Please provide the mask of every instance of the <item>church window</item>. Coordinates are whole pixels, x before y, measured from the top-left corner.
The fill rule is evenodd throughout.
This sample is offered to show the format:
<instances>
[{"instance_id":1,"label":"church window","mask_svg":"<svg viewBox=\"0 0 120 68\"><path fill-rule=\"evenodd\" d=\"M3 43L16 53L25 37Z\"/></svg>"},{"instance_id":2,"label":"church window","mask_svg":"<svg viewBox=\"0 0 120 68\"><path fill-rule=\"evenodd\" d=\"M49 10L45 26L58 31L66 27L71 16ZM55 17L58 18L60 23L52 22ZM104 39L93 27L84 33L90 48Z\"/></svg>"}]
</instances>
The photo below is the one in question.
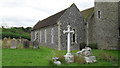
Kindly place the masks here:
<instances>
[{"instance_id":1,"label":"church window","mask_svg":"<svg viewBox=\"0 0 120 68\"><path fill-rule=\"evenodd\" d=\"M40 33L40 37L39 35L40 39L40 44L41 42L41 30Z\"/></svg>"},{"instance_id":2,"label":"church window","mask_svg":"<svg viewBox=\"0 0 120 68\"><path fill-rule=\"evenodd\" d=\"M119 28L119 37L120 35L120 26Z\"/></svg>"},{"instance_id":3,"label":"church window","mask_svg":"<svg viewBox=\"0 0 120 68\"><path fill-rule=\"evenodd\" d=\"M33 40L38 40L38 32L35 32L35 39Z\"/></svg>"},{"instance_id":4,"label":"church window","mask_svg":"<svg viewBox=\"0 0 120 68\"><path fill-rule=\"evenodd\" d=\"M51 32L51 43L55 43L53 41L54 34L53 36L54 31L53 33L54 29L52 27Z\"/></svg>"},{"instance_id":5,"label":"church window","mask_svg":"<svg viewBox=\"0 0 120 68\"><path fill-rule=\"evenodd\" d=\"M98 18L101 18L101 11L99 11L97 12Z\"/></svg>"},{"instance_id":6,"label":"church window","mask_svg":"<svg viewBox=\"0 0 120 68\"><path fill-rule=\"evenodd\" d=\"M45 31L45 44L47 41L47 37L46 28Z\"/></svg>"},{"instance_id":7,"label":"church window","mask_svg":"<svg viewBox=\"0 0 120 68\"><path fill-rule=\"evenodd\" d=\"M75 29L72 30L74 31L73 38L73 43L74 43L76 39L75 34Z\"/></svg>"}]
</instances>

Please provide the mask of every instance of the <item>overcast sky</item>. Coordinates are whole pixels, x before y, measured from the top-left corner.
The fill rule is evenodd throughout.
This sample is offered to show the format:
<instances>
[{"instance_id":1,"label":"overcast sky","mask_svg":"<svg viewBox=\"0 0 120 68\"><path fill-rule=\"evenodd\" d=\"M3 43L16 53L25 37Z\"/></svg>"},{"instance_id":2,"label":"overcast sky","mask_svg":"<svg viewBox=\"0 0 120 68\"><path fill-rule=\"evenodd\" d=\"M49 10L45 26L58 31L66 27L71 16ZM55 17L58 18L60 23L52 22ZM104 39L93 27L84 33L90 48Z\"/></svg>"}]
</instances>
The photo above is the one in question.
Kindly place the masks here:
<instances>
[{"instance_id":1,"label":"overcast sky","mask_svg":"<svg viewBox=\"0 0 120 68\"><path fill-rule=\"evenodd\" d=\"M0 0L0 24L4 26L11 27L33 27L38 21L46 18L60 11L69 7L71 7L69 6L73 3L75 3L79 10L81 11L83 10L94 6L94 0Z\"/></svg>"}]
</instances>

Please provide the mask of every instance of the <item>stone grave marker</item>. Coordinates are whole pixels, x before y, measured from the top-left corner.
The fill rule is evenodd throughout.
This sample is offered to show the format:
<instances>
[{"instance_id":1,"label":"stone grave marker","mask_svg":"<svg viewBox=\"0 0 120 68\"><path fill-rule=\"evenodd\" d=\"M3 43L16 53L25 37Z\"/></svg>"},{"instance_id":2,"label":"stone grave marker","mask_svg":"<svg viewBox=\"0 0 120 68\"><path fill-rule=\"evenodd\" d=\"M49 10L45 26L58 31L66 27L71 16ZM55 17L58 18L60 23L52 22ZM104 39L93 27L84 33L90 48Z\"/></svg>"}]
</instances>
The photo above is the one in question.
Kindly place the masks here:
<instances>
[{"instance_id":1,"label":"stone grave marker","mask_svg":"<svg viewBox=\"0 0 120 68\"><path fill-rule=\"evenodd\" d=\"M16 48L17 42L17 41L14 37L11 41L10 48Z\"/></svg>"},{"instance_id":2,"label":"stone grave marker","mask_svg":"<svg viewBox=\"0 0 120 68\"><path fill-rule=\"evenodd\" d=\"M53 63L57 65L61 65L61 63L62 62L58 61L59 57L53 57L52 60L53 58Z\"/></svg>"},{"instance_id":3,"label":"stone grave marker","mask_svg":"<svg viewBox=\"0 0 120 68\"><path fill-rule=\"evenodd\" d=\"M5 48L7 47L7 38L4 38L3 40L2 47Z\"/></svg>"},{"instance_id":4,"label":"stone grave marker","mask_svg":"<svg viewBox=\"0 0 120 68\"><path fill-rule=\"evenodd\" d=\"M33 41L33 48L39 48L39 44L38 41Z\"/></svg>"},{"instance_id":5,"label":"stone grave marker","mask_svg":"<svg viewBox=\"0 0 120 68\"><path fill-rule=\"evenodd\" d=\"M79 51L76 53L78 57L79 56L85 57L84 58L87 63L91 63L96 62L96 57L94 56L92 56L91 49L90 47L85 47L85 48L80 51Z\"/></svg>"},{"instance_id":6,"label":"stone grave marker","mask_svg":"<svg viewBox=\"0 0 120 68\"><path fill-rule=\"evenodd\" d=\"M24 46L24 48L29 48L30 42L27 40L25 40L23 44Z\"/></svg>"}]
</instances>

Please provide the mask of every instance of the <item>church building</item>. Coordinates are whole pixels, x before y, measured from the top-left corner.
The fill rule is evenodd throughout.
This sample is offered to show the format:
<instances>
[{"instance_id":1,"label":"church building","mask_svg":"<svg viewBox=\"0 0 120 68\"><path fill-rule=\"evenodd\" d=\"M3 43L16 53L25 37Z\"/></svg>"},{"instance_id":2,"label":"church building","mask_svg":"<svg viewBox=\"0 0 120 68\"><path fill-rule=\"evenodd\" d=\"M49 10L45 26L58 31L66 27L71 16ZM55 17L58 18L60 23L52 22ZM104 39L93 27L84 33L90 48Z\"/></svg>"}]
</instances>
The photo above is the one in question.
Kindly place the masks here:
<instances>
[{"instance_id":1,"label":"church building","mask_svg":"<svg viewBox=\"0 0 120 68\"><path fill-rule=\"evenodd\" d=\"M80 12L78 8L77 8L75 4L73 4L68 8L49 17L43 20L38 22L33 28L31 34L31 39L32 41L37 40L39 43L39 45L43 45L48 47L60 50L66 50L67 48L67 34L63 34L63 30L67 30L67 25L69 25L71 26L71 30L73 30L76 32L73 34L71 34L71 48L72 50L79 49L80 47L80 43L84 43L84 41L87 45L92 44L96 44L98 47L98 49L106 49L115 50L119 48L120 46L120 2L97 2L97 0L95 0L94 5L94 7L84 10Z\"/></svg>"},{"instance_id":2,"label":"church building","mask_svg":"<svg viewBox=\"0 0 120 68\"><path fill-rule=\"evenodd\" d=\"M39 22L33 27L31 34L31 40L33 41L37 40L39 43L39 45L43 45L48 47L60 50L66 50L67 48L67 34L65 34L64 35L63 30L67 30L67 26L70 25L71 27L70 31L71 30L74 30L74 34L71 34L70 39L71 37L71 48L72 50L76 50L77 49L78 51L80 43L85 42L85 24L84 19L78 8L77 8L75 4L72 4L69 8L65 9L60 12L57 13L41 21L37 21Z\"/></svg>"},{"instance_id":3,"label":"church building","mask_svg":"<svg viewBox=\"0 0 120 68\"><path fill-rule=\"evenodd\" d=\"M119 48L120 46L120 4L119 0L118 2L103 2L95 0L94 7L86 10L81 12L85 14L82 15L85 15L84 17L86 16L86 18L85 18L87 22L87 26L85 27L87 27L86 32L87 30L87 36L86 34L87 38L88 44L92 43L96 43L97 44L99 49L104 49L115 50ZM88 15L87 17L86 15L89 14Z\"/></svg>"}]
</instances>

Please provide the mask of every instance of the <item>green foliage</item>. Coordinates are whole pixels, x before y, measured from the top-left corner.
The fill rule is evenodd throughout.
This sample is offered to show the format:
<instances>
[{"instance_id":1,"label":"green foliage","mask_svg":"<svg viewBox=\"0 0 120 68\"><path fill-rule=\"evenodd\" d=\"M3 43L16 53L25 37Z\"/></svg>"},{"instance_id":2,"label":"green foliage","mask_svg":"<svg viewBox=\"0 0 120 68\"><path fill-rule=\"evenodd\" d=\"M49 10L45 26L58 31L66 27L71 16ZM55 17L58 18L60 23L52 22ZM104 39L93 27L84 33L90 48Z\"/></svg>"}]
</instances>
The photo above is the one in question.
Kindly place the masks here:
<instances>
[{"instance_id":1,"label":"green foliage","mask_svg":"<svg viewBox=\"0 0 120 68\"><path fill-rule=\"evenodd\" d=\"M85 57L79 56L74 55L74 62L80 64L85 64L86 62L84 58Z\"/></svg>"},{"instance_id":2,"label":"green foliage","mask_svg":"<svg viewBox=\"0 0 120 68\"><path fill-rule=\"evenodd\" d=\"M83 50L81 49L85 48L86 44L87 43L83 42L81 43L80 44L80 48L78 49Z\"/></svg>"},{"instance_id":3,"label":"green foliage","mask_svg":"<svg viewBox=\"0 0 120 68\"><path fill-rule=\"evenodd\" d=\"M2 33L1 32L0 34L2 34L2 39L3 38L5 37L18 38L24 38L30 40L30 33L31 27L23 28L25 27L14 27L10 28L2 28Z\"/></svg>"},{"instance_id":4,"label":"green foliage","mask_svg":"<svg viewBox=\"0 0 120 68\"><path fill-rule=\"evenodd\" d=\"M49 65L55 66L53 65L52 64L52 57L57 57L55 56L60 57L61 55L63 60L64 59L63 57L66 53L66 51L60 51L51 49L46 47L40 46L40 49L30 49L32 48L24 49L7 49L3 48L2 51L2 65L5 66L51 66ZM83 59L81 59L75 56L75 58L74 58L76 63L68 64L64 64L64 62L61 63L63 64L59 66L116 66L118 65L117 61L111 62L113 61L107 61L101 60L102 58L98 56L102 55L100 54L105 52L108 53L109 53L109 55L115 58L119 57L118 56L118 51L106 50L99 50L93 49L92 52L95 57L96 55L97 61L96 63L86 64L83 63ZM72 51L71 52L75 53L78 51L76 50ZM77 60L80 59L80 61ZM61 61L61 58L60 59Z\"/></svg>"},{"instance_id":5,"label":"green foliage","mask_svg":"<svg viewBox=\"0 0 120 68\"><path fill-rule=\"evenodd\" d=\"M64 64L66 64L64 57L64 53L62 53L58 51L56 51L56 54L55 52L54 57L59 57L58 61L59 61Z\"/></svg>"},{"instance_id":6,"label":"green foliage","mask_svg":"<svg viewBox=\"0 0 120 68\"><path fill-rule=\"evenodd\" d=\"M102 53L100 53L99 56L100 60L108 61L112 62L115 61L119 60L108 53L104 52Z\"/></svg>"},{"instance_id":7,"label":"green foliage","mask_svg":"<svg viewBox=\"0 0 120 68\"><path fill-rule=\"evenodd\" d=\"M53 59L49 60L49 65L54 66L55 65L53 60L51 60Z\"/></svg>"},{"instance_id":8,"label":"green foliage","mask_svg":"<svg viewBox=\"0 0 120 68\"><path fill-rule=\"evenodd\" d=\"M86 20L89 18L90 14L94 12L94 8L92 8L94 7L90 8L87 10L85 10L81 12L83 16Z\"/></svg>"},{"instance_id":9,"label":"green foliage","mask_svg":"<svg viewBox=\"0 0 120 68\"><path fill-rule=\"evenodd\" d=\"M97 43L92 43L87 46L93 49L98 49L98 47Z\"/></svg>"},{"instance_id":10,"label":"green foliage","mask_svg":"<svg viewBox=\"0 0 120 68\"><path fill-rule=\"evenodd\" d=\"M2 38L6 37L9 38L7 37L16 38L21 38L19 37L23 38L31 40L30 39L30 35L25 34L21 34L10 32L2 32Z\"/></svg>"}]
</instances>

